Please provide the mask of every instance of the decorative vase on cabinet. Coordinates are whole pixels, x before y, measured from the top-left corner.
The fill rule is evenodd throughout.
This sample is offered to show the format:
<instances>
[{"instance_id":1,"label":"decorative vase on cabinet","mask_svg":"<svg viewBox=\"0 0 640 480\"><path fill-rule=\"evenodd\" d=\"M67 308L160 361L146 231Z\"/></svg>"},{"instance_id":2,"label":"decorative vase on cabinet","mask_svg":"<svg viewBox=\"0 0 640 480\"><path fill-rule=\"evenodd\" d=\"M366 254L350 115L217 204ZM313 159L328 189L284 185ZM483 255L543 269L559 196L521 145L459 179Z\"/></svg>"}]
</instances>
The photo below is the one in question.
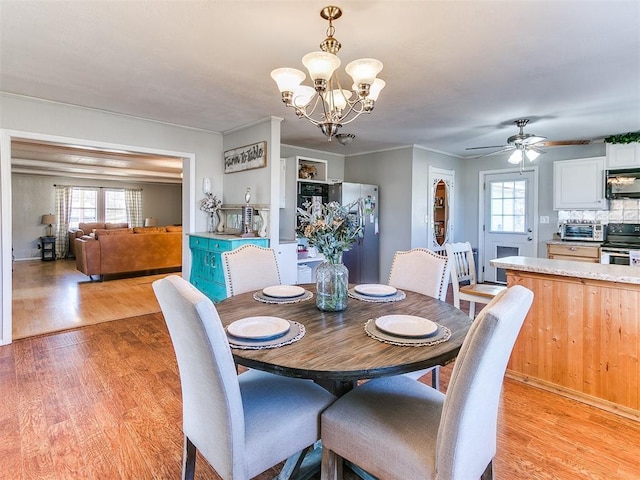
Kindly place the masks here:
<instances>
[{"instance_id":1,"label":"decorative vase on cabinet","mask_svg":"<svg viewBox=\"0 0 640 480\"><path fill-rule=\"evenodd\" d=\"M316 274L316 305L318 309L322 311L333 312L343 311L347 308L348 290L348 269L342 262L342 254L331 257L327 257L326 261L317 267Z\"/></svg>"}]
</instances>

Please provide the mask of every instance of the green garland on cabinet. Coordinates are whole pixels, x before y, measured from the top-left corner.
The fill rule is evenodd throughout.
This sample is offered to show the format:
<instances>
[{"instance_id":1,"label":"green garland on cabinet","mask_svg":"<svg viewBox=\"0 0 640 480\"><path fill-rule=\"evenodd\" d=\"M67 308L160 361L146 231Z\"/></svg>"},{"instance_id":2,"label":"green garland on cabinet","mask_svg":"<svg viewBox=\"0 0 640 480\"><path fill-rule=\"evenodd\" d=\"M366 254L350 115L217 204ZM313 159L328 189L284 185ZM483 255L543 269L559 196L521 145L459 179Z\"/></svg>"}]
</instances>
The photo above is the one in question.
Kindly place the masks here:
<instances>
[{"instance_id":1,"label":"green garland on cabinet","mask_svg":"<svg viewBox=\"0 0 640 480\"><path fill-rule=\"evenodd\" d=\"M635 132L629 132L622 134L612 135L605 138L604 141L611 144L626 144L634 142L640 142L640 130Z\"/></svg>"}]
</instances>

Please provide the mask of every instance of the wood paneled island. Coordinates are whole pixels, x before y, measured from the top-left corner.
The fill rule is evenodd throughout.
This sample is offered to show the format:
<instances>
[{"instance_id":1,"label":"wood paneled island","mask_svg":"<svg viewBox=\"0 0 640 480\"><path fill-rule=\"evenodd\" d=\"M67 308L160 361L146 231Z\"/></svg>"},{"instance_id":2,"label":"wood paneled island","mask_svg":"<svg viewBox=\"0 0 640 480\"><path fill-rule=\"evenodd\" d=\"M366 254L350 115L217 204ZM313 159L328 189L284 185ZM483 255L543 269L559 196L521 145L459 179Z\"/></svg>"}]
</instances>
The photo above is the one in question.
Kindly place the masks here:
<instances>
[{"instance_id":1,"label":"wood paneled island","mask_svg":"<svg viewBox=\"0 0 640 480\"><path fill-rule=\"evenodd\" d=\"M592 264L571 261L524 257L507 257L491 260L492 265L506 270L508 285L522 285L534 291L534 302L520 333L509 362L507 374L512 377L640 421L640 268L627 266Z\"/></svg>"}]
</instances>

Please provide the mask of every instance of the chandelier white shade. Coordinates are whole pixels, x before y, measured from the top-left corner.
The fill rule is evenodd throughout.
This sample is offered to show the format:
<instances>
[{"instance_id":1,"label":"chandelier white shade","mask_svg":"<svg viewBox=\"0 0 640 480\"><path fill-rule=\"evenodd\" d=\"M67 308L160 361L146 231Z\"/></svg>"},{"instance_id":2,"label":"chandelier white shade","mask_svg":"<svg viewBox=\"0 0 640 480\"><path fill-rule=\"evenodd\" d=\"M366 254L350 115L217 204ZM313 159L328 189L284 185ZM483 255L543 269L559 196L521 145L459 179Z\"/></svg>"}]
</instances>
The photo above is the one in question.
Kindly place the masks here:
<instances>
[{"instance_id":1,"label":"chandelier white shade","mask_svg":"<svg viewBox=\"0 0 640 480\"><path fill-rule=\"evenodd\" d=\"M352 90L342 88L336 72L342 63L337 55L342 45L333 36L335 31L332 22L342 15L341 8L329 5L320 12L321 17L329 21L326 38L320 45L321 51L314 51L303 56L302 62L309 74L313 87L301 84L306 78L305 72L292 68L279 68L272 71L271 76L276 83L286 106L294 108L297 116L305 119L319 127L329 140L336 135L341 127L353 121L361 115L372 111L385 82L376 77L383 67L382 62L371 58L365 58L352 61L345 68L346 73L350 75L353 83Z\"/></svg>"},{"instance_id":2,"label":"chandelier white shade","mask_svg":"<svg viewBox=\"0 0 640 480\"><path fill-rule=\"evenodd\" d=\"M507 161L512 164L518 164L524 161L525 156L530 161L534 160L541 154L536 151L526 146L518 147L513 152Z\"/></svg>"}]
</instances>

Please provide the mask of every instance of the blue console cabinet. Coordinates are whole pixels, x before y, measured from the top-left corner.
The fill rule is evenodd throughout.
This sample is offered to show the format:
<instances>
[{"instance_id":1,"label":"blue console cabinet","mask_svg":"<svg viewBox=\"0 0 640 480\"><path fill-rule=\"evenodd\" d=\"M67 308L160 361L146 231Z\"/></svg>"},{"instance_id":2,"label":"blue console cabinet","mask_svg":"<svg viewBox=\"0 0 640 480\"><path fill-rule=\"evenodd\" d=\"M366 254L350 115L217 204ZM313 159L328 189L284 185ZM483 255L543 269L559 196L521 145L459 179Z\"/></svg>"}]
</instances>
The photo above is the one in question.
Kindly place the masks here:
<instances>
[{"instance_id":1,"label":"blue console cabinet","mask_svg":"<svg viewBox=\"0 0 640 480\"><path fill-rule=\"evenodd\" d=\"M190 282L214 302L218 302L226 298L226 288L221 258L223 252L233 250L244 244L252 244L264 247L268 247L269 240L265 238L244 238L228 235L221 235L210 233L195 233L189 235L189 243L192 256L192 263L190 277Z\"/></svg>"}]
</instances>

